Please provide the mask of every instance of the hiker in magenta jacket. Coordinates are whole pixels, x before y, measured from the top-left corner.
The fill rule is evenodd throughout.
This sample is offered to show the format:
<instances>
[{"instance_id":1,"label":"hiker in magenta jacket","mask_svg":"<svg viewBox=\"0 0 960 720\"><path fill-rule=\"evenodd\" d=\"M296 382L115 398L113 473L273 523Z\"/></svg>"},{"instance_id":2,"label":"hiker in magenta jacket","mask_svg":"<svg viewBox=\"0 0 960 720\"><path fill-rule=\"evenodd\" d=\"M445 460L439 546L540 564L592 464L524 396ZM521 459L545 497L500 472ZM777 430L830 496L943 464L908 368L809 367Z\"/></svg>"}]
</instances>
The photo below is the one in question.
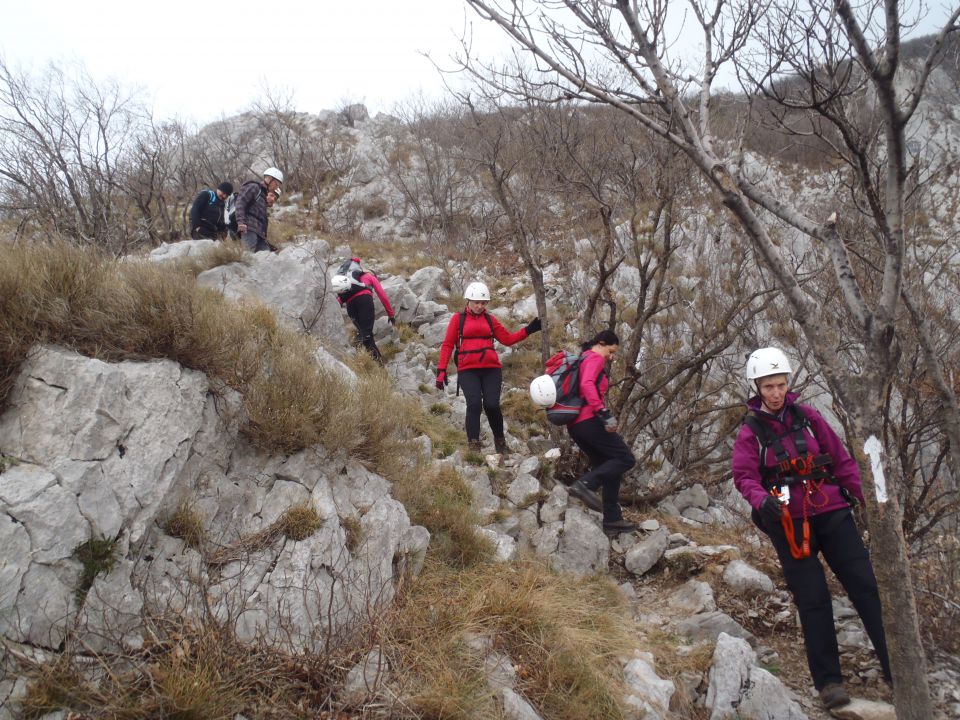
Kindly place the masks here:
<instances>
[{"instance_id":1,"label":"hiker in magenta jacket","mask_svg":"<svg viewBox=\"0 0 960 720\"><path fill-rule=\"evenodd\" d=\"M337 294L338 304L346 307L348 315L356 327L358 340L375 360L382 363L382 356L376 344L374 334L375 312L373 300L374 291L386 313L391 325L395 325L395 314L390 302L377 277L372 272L362 267L359 257L354 257L345 263L344 273L350 280L350 286L346 291Z\"/></svg>"},{"instance_id":2,"label":"hiker in magenta jacket","mask_svg":"<svg viewBox=\"0 0 960 720\"><path fill-rule=\"evenodd\" d=\"M481 451L480 432L480 418L481 408L486 415L493 435L496 452L503 454L509 452L504 435L504 426L500 403L502 372L500 360L494 346L495 339L507 347L523 340L541 329L541 320L536 318L516 332L509 332L496 317L485 311L491 295L485 283L471 282L463 293L467 302L464 310L452 316L441 346L436 379L436 388L442 390L448 382L446 368L455 350L459 387L463 390L466 401L465 429L469 448L475 451Z\"/></svg>"},{"instance_id":3,"label":"hiker in magenta jacket","mask_svg":"<svg viewBox=\"0 0 960 720\"><path fill-rule=\"evenodd\" d=\"M618 432L618 423L604 403L609 384L605 369L606 364L618 350L619 338L612 330L604 330L582 345L582 358L579 371L579 392L585 403L575 420L567 426L571 438L588 457L592 468L569 486L569 492L580 499L592 509L603 513L603 529L609 534L631 532L637 529L637 525L624 519L618 500L623 475L635 465L635 457ZM602 501L595 493L602 488Z\"/></svg>"},{"instance_id":4,"label":"hiker in magenta jacket","mask_svg":"<svg viewBox=\"0 0 960 720\"><path fill-rule=\"evenodd\" d=\"M778 348L761 348L750 355L747 362L747 378L755 383L757 394L747 401L748 413L733 446L732 467L735 486L753 508L752 519L772 540L799 613L810 674L824 706L831 709L851 702L843 685L831 596L818 554L822 554L852 601L874 646L885 678L889 681L890 671L879 595L872 565L843 493L862 503L863 497L858 467L833 429L814 408L797 403L797 394L789 392L790 363ZM789 491L789 504L783 505L780 493L786 487Z\"/></svg>"}]
</instances>

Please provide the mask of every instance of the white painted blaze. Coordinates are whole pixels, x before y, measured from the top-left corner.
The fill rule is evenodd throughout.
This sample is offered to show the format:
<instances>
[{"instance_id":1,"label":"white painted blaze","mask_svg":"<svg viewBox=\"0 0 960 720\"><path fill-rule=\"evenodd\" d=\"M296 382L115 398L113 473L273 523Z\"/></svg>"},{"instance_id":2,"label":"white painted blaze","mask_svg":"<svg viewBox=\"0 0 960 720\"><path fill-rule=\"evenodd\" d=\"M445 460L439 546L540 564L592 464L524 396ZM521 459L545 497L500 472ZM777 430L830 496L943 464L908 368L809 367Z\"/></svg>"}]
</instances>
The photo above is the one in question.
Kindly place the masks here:
<instances>
[{"instance_id":1,"label":"white painted blaze","mask_svg":"<svg viewBox=\"0 0 960 720\"><path fill-rule=\"evenodd\" d=\"M883 448L881 443L876 436L872 435L866 441L864 445L864 453L870 457L870 463L875 485L877 501L880 503L887 503L888 497L885 478L881 459Z\"/></svg>"}]
</instances>

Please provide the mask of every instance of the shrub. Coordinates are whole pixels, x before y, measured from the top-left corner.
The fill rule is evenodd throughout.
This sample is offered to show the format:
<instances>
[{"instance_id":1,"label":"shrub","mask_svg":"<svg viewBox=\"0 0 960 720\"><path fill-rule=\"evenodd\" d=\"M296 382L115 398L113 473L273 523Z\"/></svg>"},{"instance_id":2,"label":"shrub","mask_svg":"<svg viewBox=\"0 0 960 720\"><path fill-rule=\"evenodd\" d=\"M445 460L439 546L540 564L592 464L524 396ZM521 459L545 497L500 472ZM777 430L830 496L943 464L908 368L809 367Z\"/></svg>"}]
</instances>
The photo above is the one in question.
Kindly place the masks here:
<instances>
[{"instance_id":1,"label":"shrub","mask_svg":"<svg viewBox=\"0 0 960 720\"><path fill-rule=\"evenodd\" d=\"M80 545L74 550L74 555L82 566L82 570L75 593L76 602L78 606L82 605L97 576L102 573L109 573L116 561L115 550L116 539L92 538Z\"/></svg>"}]
</instances>

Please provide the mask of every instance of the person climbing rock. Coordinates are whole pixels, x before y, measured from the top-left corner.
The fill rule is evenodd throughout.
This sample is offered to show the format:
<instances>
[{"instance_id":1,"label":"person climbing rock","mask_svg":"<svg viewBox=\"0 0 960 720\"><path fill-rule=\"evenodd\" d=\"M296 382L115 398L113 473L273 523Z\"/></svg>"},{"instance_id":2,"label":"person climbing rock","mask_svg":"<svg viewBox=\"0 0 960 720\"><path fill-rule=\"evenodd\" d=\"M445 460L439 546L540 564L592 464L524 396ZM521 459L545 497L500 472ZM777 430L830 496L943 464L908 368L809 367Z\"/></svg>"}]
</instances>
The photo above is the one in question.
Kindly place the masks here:
<instances>
[{"instance_id":1,"label":"person climbing rock","mask_svg":"<svg viewBox=\"0 0 960 720\"><path fill-rule=\"evenodd\" d=\"M345 308L357 331L358 341L376 361L382 364L383 360L374 338L375 310L373 300L373 292L377 295L387 315L390 324L395 326L395 314L388 298L375 274L367 269L363 268L359 257L352 257L341 265L337 274L331 280L331 288L337 295L338 304Z\"/></svg>"}]
</instances>

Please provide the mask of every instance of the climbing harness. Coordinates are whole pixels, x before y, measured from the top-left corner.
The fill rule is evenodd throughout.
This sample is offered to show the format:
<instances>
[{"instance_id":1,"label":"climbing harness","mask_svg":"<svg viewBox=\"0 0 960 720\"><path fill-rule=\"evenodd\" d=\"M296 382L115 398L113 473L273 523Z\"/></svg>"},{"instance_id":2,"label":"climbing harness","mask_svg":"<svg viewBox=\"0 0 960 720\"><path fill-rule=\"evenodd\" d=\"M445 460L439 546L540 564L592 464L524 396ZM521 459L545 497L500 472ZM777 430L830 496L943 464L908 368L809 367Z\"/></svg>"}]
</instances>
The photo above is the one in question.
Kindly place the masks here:
<instances>
[{"instance_id":1,"label":"climbing harness","mask_svg":"<svg viewBox=\"0 0 960 720\"><path fill-rule=\"evenodd\" d=\"M781 505L781 522L794 560L810 557L810 535L809 508L818 509L824 507L829 500L822 487L825 482L835 482L832 473L832 457L827 454L814 454L810 451L804 431L808 429L816 437L809 420L799 407L788 407L787 412L792 416L787 432L779 436L775 435L771 427L750 410L742 420L753 431L761 446L760 458L761 480L764 487ZM791 488L802 490L802 542L798 544L793 519L789 512ZM793 458L785 449L780 438L791 434L797 455ZM772 448L777 463L766 466L766 451ZM840 491L849 503L850 497L841 486Z\"/></svg>"}]
</instances>

